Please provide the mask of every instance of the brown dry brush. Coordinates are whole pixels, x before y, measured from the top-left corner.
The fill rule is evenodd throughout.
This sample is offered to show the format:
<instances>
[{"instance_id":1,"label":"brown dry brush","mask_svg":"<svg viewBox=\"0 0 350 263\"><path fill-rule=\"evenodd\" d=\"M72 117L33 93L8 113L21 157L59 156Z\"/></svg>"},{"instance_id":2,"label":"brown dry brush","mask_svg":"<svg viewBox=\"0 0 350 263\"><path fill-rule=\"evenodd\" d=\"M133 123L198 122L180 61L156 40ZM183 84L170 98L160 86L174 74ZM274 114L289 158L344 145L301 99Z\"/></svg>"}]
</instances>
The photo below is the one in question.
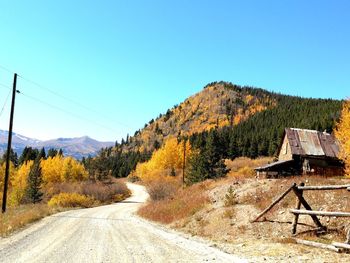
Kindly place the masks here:
<instances>
[{"instance_id":1,"label":"brown dry brush","mask_svg":"<svg viewBox=\"0 0 350 263\"><path fill-rule=\"evenodd\" d=\"M0 237L4 237L8 235L14 231L23 227L28 224L32 223L39 220L44 217L52 214L59 211L57 209L53 209L44 204L31 204L29 205L22 205L18 207L14 208L9 208L6 213L0 215Z\"/></svg>"},{"instance_id":2,"label":"brown dry brush","mask_svg":"<svg viewBox=\"0 0 350 263\"><path fill-rule=\"evenodd\" d=\"M208 188L208 182L205 182L193 185L184 189L178 188L176 192L167 198L160 200L152 200L138 211L139 215L151 220L156 221L167 224L171 223L178 220L186 218L192 216L206 206L210 201L206 191Z\"/></svg>"},{"instance_id":3,"label":"brown dry brush","mask_svg":"<svg viewBox=\"0 0 350 263\"><path fill-rule=\"evenodd\" d=\"M180 186L179 185L176 181L162 180L152 180L154 181L147 182L146 185L147 190L150 196L151 200L156 201L157 201L173 198Z\"/></svg>"},{"instance_id":4,"label":"brown dry brush","mask_svg":"<svg viewBox=\"0 0 350 263\"><path fill-rule=\"evenodd\" d=\"M45 197L45 200L49 201L52 197L61 193L75 193L83 195L89 196L102 203L106 203L115 201L119 201L126 198L130 196L130 192L125 183L119 182L112 183L111 182L88 181L84 182L68 183L69 182L60 183L50 186L50 189L46 192L48 192Z\"/></svg>"}]
</instances>

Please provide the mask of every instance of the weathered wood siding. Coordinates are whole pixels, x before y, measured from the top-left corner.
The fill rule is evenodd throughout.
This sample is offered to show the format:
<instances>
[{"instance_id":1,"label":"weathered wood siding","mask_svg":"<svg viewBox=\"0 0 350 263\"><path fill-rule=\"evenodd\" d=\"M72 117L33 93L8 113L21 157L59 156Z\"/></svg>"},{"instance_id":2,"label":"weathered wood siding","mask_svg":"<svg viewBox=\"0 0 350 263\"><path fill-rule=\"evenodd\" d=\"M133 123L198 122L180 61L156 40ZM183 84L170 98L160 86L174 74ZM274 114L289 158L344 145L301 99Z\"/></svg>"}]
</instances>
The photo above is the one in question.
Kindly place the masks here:
<instances>
[{"instance_id":1,"label":"weathered wood siding","mask_svg":"<svg viewBox=\"0 0 350 263\"><path fill-rule=\"evenodd\" d=\"M280 161L283 160L292 160L293 158L291 148L287 137L286 134L283 140L282 146L281 146L278 158Z\"/></svg>"}]
</instances>

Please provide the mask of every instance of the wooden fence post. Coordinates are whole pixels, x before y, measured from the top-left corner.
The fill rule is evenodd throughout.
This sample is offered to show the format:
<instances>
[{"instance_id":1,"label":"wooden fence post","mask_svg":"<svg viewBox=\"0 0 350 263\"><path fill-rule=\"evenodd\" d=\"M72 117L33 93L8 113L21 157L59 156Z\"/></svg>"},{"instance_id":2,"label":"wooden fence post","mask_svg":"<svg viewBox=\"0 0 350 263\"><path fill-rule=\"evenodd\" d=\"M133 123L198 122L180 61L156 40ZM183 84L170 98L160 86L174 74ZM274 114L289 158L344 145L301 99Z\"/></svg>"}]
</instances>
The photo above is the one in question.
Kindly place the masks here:
<instances>
[{"instance_id":1,"label":"wooden fence post","mask_svg":"<svg viewBox=\"0 0 350 263\"><path fill-rule=\"evenodd\" d=\"M297 230L297 226L299 217L299 214L295 214L292 227L292 234L295 235ZM296 209L300 210L299 209L301 208L301 202L299 198L297 196ZM301 196L303 195L303 191L299 189ZM305 184L306 183L301 183L300 186L304 186Z\"/></svg>"},{"instance_id":2,"label":"wooden fence post","mask_svg":"<svg viewBox=\"0 0 350 263\"><path fill-rule=\"evenodd\" d=\"M303 206L304 206L306 210L312 210L311 206L309 205L302 195L301 189L300 191L297 187L294 187L293 190L296 195L300 201ZM321 223L316 215L311 215L312 219L316 225L319 229L320 230L324 230L326 229Z\"/></svg>"}]
</instances>

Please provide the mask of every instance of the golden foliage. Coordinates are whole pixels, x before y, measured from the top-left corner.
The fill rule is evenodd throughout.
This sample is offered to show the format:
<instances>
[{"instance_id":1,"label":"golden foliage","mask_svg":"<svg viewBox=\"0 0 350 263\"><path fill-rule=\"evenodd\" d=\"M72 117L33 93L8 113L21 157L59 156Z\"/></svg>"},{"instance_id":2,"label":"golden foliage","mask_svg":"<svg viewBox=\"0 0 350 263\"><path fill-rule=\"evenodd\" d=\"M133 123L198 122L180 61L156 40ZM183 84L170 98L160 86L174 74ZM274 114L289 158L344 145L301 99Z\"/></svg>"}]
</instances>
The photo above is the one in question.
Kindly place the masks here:
<instances>
[{"instance_id":1,"label":"golden foliage","mask_svg":"<svg viewBox=\"0 0 350 263\"><path fill-rule=\"evenodd\" d=\"M28 161L22 165L17 171L15 175L13 180L12 187L9 197L9 204L12 206L18 206L23 200L24 199L27 186L27 181L29 173L34 162L32 161Z\"/></svg>"},{"instance_id":2,"label":"golden foliage","mask_svg":"<svg viewBox=\"0 0 350 263\"><path fill-rule=\"evenodd\" d=\"M140 178L145 181L155 179L161 177L165 175L170 175L171 170L175 170L181 168L183 164L184 143L178 143L177 138L171 138L158 150L154 152L151 159L147 162L138 164L134 173ZM191 147L189 141L187 141L186 146L186 153L188 156L191 152Z\"/></svg>"},{"instance_id":3,"label":"golden foliage","mask_svg":"<svg viewBox=\"0 0 350 263\"><path fill-rule=\"evenodd\" d=\"M48 206L53 207L92 207L96 202L97 201L93 198L85 195L74 193L60 193L60 194L53 196L48 203Z\"/></svg>"},{"instance_id":4,"label":"golden foliage","mask_svg":"<svg viewBox=\"0 0 350 263\"><path fill-rule=\"evenodd\" d=\"M0 190L2 191L4 186L4 182L5 172L6 165L4 162L0 167ZM10 163L10 167L9 182L9 189L12 185L15 173L15 168L13 164L14 163Z\"/></svg>"},{"instance_id":5,"label":"golden foliage","mask_svg":"<svg viewBox=\"0 0 350 263\"><path fill-rule=\"evenodd\" d=\"M1 166L0 164L0 201L2 204L3 191L4 185L5 169L6 165L4 162ZM14 166L11 162L10 164L10 170L9 177L8 188L10 192L12 187L12 186L16 171Z\"/></svg>"},{"instance_id":6,"label":"golden foliage","mask_svg":"<svg viewBox=\"0 0 350 263\"><path fill-rule=\"evenodd\" d=\"M269 157L263 157L255 159L251 159L246 157L240 157L233 160L226 160L225 163L227 167L230 171L228 174L228 176L239 178L253 177L256 173L255 174L254 168L265 165L273 161L273 158Z\"/></svg>"},{"instance_id":7,"label":"golden foliage","mask_svg":"<svg viewBox=\"0 0 350 263\"><path fill-rule=\"evenodd\" d=\"M251 116L257 113L276 106L276 101L267 95L257 97L243 92L238 92L234 90L225 88L223 84L215 84L208 87L196 94L190 97L178 106L170 109L168 113L158 118L151 123L147 124L145 128L140 131L133 139L134 143L130 148L135 147L142 152L154 150L154 142L156 141L162 144L170 138L177 136L180 132L184 137L194 133L198 133L218 127L223 127L231 125L236 125L247 119ZM155 127L159 127L162 132L157 134Z\"/></svg>"},{"instance_id":8,"label":"golden foliage","mask_svg":"<svg viewBox=\"0 0 350 263\"><path fill-rule=\"evenodd\" d=\"M340 120L337 125L335 132L336 137L340 143L340 158L344 161L347 175L350 176L350 99L348 99L348 100L344 102L341 114L341 116Z\"/></svg>"},{"instance_id":9,"label":"golden foliage","mask_svg":"<svg viewBox=\"0 0 350 263\"><path fill-rule=\"evenodd\" d=\"M88 179L88 174L83 165L71 157L63 157L59 155L54 156L56 157L50 157L46 160L42 160L41 163L44 184L56 183L65 182L74 182L86 180Z\"/></svg>"}]
</instances>

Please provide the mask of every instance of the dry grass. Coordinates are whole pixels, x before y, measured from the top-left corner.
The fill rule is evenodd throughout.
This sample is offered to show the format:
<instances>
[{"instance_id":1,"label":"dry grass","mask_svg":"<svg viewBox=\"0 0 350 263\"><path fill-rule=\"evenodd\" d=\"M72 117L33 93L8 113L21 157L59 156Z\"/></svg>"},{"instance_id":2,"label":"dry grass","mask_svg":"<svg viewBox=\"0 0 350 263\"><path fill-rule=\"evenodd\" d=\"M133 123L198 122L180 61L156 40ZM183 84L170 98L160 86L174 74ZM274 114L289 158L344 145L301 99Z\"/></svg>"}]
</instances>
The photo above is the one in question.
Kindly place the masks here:
<instances>
[{"instance_id":1,"label":"dry grass","mask_svg":"<svg viewBox=\"0 0 350 263\"><path fill-rule=\"evenodd\" d=\"M308 185L343 184L348 184L350 180L342 178L315 176L296 176L292 177L279 179L264 179L234 178L230 177L212 182L209 189L210 204L200 211L196 213L195 217L191 217L175 222L174 226L182 229L187 232L195 235L199 235L219 240L228 241L235 243L244 242L251 239L252 236L258 239L264 239L273 242L277 239L287 238L290 236L291 226L294 216L289 213L289 209L296 207L296 198L293 193L289 193L283 200L264 216L266 221L262 217L261 222L252 224L250 220L254 218L274 200L279 195L294 183L299 183L304 182ZM350 198L347 191L338 190L340 191L305 191L304 196L313 209L317 210L340 211L350 211ZM321 218L322 224L333 230L330 234L322 237L326 240L345 241L344 234L350 225L347 219ZM301 216L299 221L303 224L298 226L298 233L309 231L304 234L299 234L300 238L308 237L312 239L316 238L316 233L311 231L313 223L309 217ZM197 218L201 218L208 222L203 228Z\"/></svg>"},{"instance_id":2,"label":"dry grass","mask_svg":"<svg viewBox=\"0 0 350 263\"><path fill-rule=\"evenodd\" d=\"M60 193L60 194L53 196L48 203L49 208L50 207L70 207L68 208L77 207L81 207L85 208L92 207L98 204L98 201L93 198L89 196L75 193Z\"/></svg>"},{"instance_id":3,"label":"dry grass","mask_svg":"<svg viewBox=\"0 0 350 263\"><path fill-rule=\"evenodd\" d=\"M228 174L228 176L239 178L245 178L254 177L256 173L255 174L254 168L267 164L273 161L273 158L269 157L261 157L256 159L252 159L245 157L240 157L233 160L226 160L225 163L227 167L230 171Z\"/></svg>"},{"instance_id":4,"label":"dry grass","mask_svg":"<svg viewBox=\"0 0 350 263\"><path fill-rule=\"evenodd\" d=\"M150 196L151 200L156 201L164 200L166 199L173 198L180 187L180 185L178 181L171 178L165 179L167 178L163 178L161 179L155 180L147 182L146 185L147 190Z\"/></svg>"},{"instance_id":5,"label":"dry grass","mask_svg":"<svg viewBox=\"0 0 350 263\"><path fill-rule=\"evenodd\" d=\"M178 220L193 216L197 212L207 205L209 203L209 199L207 193L207 189L209 188L210 182L203 182L183 189L179 188L173 196L174 197L158 201L152 201L143 207L138 211L139 215L151 220L156 221L167 224L171 223Z\"/></svg>"},{"instance_id":6,"label":"dry grass","mask_svg":"<svg viewBox=\"0 0 350 263\"><path fill-rule=\"evenodd\" d=\"M264 209L279 195L294 183L304 182L308 185L349 184L350 180L342 178L315 176L295 176L281 179L258 179L239 177L229 177L214 181L202 183L206 186L196 190L197 185L176 192L175 196L166 200L151 202L140 210L141 215L149 219L164 223L171 223L170 226L190 234L205 237L225 244L225 248L229 247L229 243L235 244L232 249L235 253L245 252L252 255L261 254L265 255L276 254L282 259L286 253L292 257L299 256L304 253L310 253L310 250L296 245L291 237L292 222L294 217L288 210L296 206L296 197L292 192L265 216L266 221L261 217L261 222L251 224L250 220L254 218ZM350 225L346 219L320 218L321 222L330 229L335 229L326 235L318 236L312 230L314 225L310 217L303 216L299 217L298 233L299 238L314 240L325 242L335 241L344 242L345 238L344 234ZM314 210L342 211L350 211L350 197L348 191L340 190L338 191L305 191L304 196ZM201 206L193 210L185 208L185 202L198 204L197 198L202 195L204 200Z\"/></svg>"},{"instance_id":7,"label":"dry grass","mask_svg":"<svg viewBox=\"0 0 350 263\"><path fill-rule=\"evenodd\" d=\"M110 182L105 182L85 181L87 182L71 183L62 183L51 185L49 190L48 188L45 192L50 194L46 194L45 199L46 201L50 200L54 196L56 196L61 193L76 193L81 195L85 195L93 198L98 201L102 204L106 204L108 203L122 200L130 196L130 191L126 186L125 182L120 181Z\"/></svg>"},{"instance_id":8,"label":"dry grass","mask_svg":"<svg viewBox=\"0 0 350 263\"><path fill-rule=\"evenodd\" d=\"M120 182L116 183L105 183L97 182L93 183L89 182L91 183L86 183L83 188L82 186L81 194L85 195L90 196L102 203L114 202L115 201L120 201L130 196L130 191L127 187L125 183Z\"/></svg>"},{"instance_id":9,"label":"dry grass","mask_svg":"<svg viewBox=\"0 0 350 263\"><path fill-rule=\"evenodd\" d=\"M7 236L11 233L29 224L39 220L42 218L57 212L59 210L50 208L46 205L42 204L37 204L35 205L24 205L14 208L9 208L5 214L0 214L0 236L3 237Z\"/></svg>"}]
</instances>

